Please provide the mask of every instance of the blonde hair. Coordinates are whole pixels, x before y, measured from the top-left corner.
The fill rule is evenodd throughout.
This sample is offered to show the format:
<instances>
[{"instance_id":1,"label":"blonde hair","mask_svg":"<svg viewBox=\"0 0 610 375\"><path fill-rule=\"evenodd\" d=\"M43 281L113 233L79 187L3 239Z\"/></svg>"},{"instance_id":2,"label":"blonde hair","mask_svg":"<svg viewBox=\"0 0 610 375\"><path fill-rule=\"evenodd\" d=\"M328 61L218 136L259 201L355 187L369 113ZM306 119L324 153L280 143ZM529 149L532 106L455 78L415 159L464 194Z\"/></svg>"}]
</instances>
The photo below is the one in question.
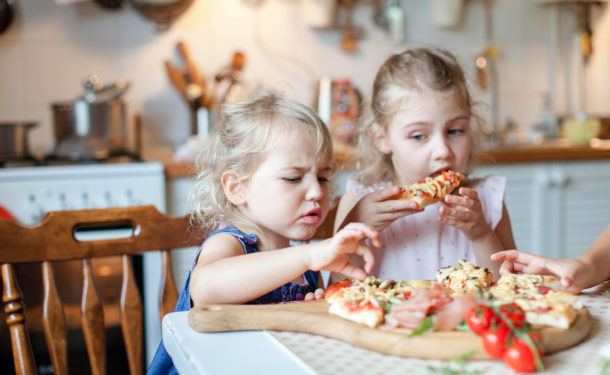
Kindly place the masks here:
<instances>
[{"instance_id":1,"label":"blonde hair","mask_svg":"<svg viewBox=\"0 0 610 375\"><path fill-rule=\"evenodd\" d=\"M272 92L260 91L248 99L241 102L224 105L221 109L220 120L212 137L209 150L202 150L197 162L198 175L190 197L195 206L191 220L209 230L217 228L221 221L253 228L262 242L262 230L226 198L221 181L221 177L225 171L232 170L245 181L251 176L265 159L272 141L277 142L279 137L293 137L305 142L309 140L315 146L317 158L334 161L331 135L327 127L314 111L306 106L294 101L282 98Z\"/></svg>"},{"instance_id":2,"label":"blonde hair","mask_svg":"<svg viewBox=\"0 0 610 375\"><path fill-rule=\"evenodd\" d=\"M461 97L472 115L472 100L468 90L464 73L455 56L448 51L436 48L414 48L391 56L385 61L378 71L374 81L372 96L366 106L365 111L358 133L358 141L359 155L355 179L368 186L381 181L395 181L395 173L390 155L385 154L376 148L374 142L374 127L375 123L386 132L393 116L399 112L413 95L413 93L428 90L439 92L455 93Z\"/></svg>"}]
</instances>

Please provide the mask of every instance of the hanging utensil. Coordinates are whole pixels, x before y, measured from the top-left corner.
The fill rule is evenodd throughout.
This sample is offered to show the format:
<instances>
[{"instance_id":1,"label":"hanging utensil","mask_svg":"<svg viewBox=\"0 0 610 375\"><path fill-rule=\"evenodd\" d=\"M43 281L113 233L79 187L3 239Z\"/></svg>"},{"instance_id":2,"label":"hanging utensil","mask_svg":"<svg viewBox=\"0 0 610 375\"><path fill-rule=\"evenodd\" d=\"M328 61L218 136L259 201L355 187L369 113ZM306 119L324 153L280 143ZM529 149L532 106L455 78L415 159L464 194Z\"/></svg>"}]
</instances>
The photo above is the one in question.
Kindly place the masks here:
<instances>
[{"instance_id":1,"label":"hanging utensil","mask_svg":"<svg viewBox=\"0 0 610 375\"><path fill-rule=\"evenodd\" d=\"M353 23L353 15L355 0L342 0L343 5L346 7L346 24L344 25L344 29L340 45L342 50L346 52L355 52L358 48L356 33L355 25Z\"/></svg>"},{"instance_id":2,"label":"hanging utensil","mask_svg":"<svg viewBox=\"0 0 610 375\"><path fill-rule=\"evenodd\" d=\"M234 98L239 97L239 93L235 92L238 88L239 79L245 65L246 59L245 55L242 52L238 51L233 54L232 59L230 64L218 73L215 75L215 85L216 96L220 104L230 101Z\"/></svg>"},{"instance_id":3,"label":"hanging utensil","mask_svg":"<svg viewBox=\"0 0 610 375\"><path fill-rule=\"evenodd\" d=\"M166 72L170 81L190 107L209 107L211 99L208 93L205 76L199 71L192 58L190 51L185 42L179 41L177 45L178 50L185 67L176 67L166 59L165 64Z\"/></svg>"}]
</instances>

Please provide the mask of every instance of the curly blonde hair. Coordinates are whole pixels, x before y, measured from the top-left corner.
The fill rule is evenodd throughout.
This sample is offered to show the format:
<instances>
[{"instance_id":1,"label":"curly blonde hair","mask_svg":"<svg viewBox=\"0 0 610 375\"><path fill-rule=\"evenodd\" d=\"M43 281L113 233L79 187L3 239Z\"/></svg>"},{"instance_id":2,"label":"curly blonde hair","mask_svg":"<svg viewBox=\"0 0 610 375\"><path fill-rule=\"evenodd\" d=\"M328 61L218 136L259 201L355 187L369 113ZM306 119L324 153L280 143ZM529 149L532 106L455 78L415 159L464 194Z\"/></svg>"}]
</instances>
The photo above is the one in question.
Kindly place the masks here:
<instances>
[{"instance_id":1,"label":"curly blonde hair","mask_svg":"<svg viewBox=\"0 0 610 375\"><path fill-rule=\"evenodd\" d=\"M375 146L374 141L375 124L383 130L387 131L392 118L402 109L415 92L426 90L459 94L475 120L479 117L473 114L473 105L464 73L455 56L448 51L436 48L414 48L391 56L385 61L378 71L374 81L372 96L365 108L365 112L358 131L358 143L359 153L355 178L359 182L367 185L371 185L381 181L395 181L395 172L391 159L391 155L384 154Z\"/></svg>"},{"instance_id":2,"label":"curly blonde hair","mask_svg":"<svg viewBox=\"0 0 610 375\"><path fill-rule=\"evenodd\" d=\"M285 137L311 143L315 147L317 157L334 163L332 139L328 128L313 110L302 104L283 98L271 92L261 90L242 102L224 105L221 109L220 120L216 125L208 150L202 150L196 163L198 172L196 182L191 192L190 199L194 207L191 218L195 224L209 230L217 228L221 221L253 228L261 240L262 230L226 198L221 181L224 171L232 170L244 180L249 179L266 157L270 147Z\"/></svg>"}]
</instances>

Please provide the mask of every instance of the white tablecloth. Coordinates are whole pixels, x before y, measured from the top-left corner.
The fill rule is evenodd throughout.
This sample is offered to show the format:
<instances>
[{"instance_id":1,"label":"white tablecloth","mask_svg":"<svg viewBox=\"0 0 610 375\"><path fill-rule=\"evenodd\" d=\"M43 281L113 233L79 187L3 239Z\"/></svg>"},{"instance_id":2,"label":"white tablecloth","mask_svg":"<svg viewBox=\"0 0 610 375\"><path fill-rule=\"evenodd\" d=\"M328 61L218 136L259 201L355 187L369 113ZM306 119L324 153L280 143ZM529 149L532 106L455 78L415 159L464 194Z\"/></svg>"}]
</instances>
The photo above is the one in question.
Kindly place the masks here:
<instances>
[{"instance_id":1,"label":"white tablecloth","mask_svg":"<svg viewBox=\"0 0 610 375\"><path fill-rule=\"evenodd\" d=\"M364 374L368 375L415 374L430 374L429 366L439 368L448 362L433 360L425 360L388 355L356 347L341 341L303 333L291 332L269 331L274 337L319 374ZM602 364L599 349L603 344L610 343L610 282L583 292L581 297L593 320L592 328L586 340L571 348L543 357L545 370L537 374L563 374L567 375L582 374L600 374ZM496 361L470 361L464 366L468 370L481 369L483 374L515 374L501 360Z\"/></svg>"}]
</instances>

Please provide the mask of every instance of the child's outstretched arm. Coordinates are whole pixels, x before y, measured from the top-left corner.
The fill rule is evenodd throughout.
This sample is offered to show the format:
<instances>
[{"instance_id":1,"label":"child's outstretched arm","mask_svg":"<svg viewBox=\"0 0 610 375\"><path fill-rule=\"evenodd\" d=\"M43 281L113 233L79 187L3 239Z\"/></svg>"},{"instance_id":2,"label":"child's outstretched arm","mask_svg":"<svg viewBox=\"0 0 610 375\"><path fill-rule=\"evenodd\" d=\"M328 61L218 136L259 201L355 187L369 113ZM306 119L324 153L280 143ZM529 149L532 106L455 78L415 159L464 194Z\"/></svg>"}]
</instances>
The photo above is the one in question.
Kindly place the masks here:
<instances>
[{"instance_id":1,"label":"child's outstretched arm","mask_svg":"<svg viewBox=\"0 0 610 375\"><path fill-rule=\"evenodd\" d=\"M483 213L481 203L479 200L477 191L469 188L461 187L459 191L460 196L452 195L447 195L443 201L445 205L439 209L440 215L439 220L443 223L456 227L463 232L472 243L473 248L478 265L487 267L493 271L495 276L499 275L500 267L500 263L490 261L490 255L499 251L516 247L512 233L509 216L505 207L503 205L502 217L494 230L488 224Z\"/></svg>"},{"instance_id":2,"label":"child's outstretched arm","mask_svg":"<svg viewBox=\"0 0 610 375\"><path fill-rule=\"evenodd\" d=\"M370 271L374 264L373 252L359 241L369 237L376 246L380 245L378 232L362 223L352 223L333 237L321 242L275 250L264 251L245 255L240 243L232 235L220 234L208 239L201 251L198 261L191 274L190 292L194 305L217 303L245 303L297 278L308 270L325 270L341 272L354 278L364 278L367 274L364 270L357 268L348 261L348 254L355 254L363 257L365 262L364 269Z\"/></svg>"},{"instance_id":3,"label":"child's outstretched arm","mask_svg":"<svg viewBox=\"0 0 610 375\"><path fill-rule=\"evenodd\" d=\"M341 198L338 207L334 227L336 231L341 228L352 222L358 222L366 224L370 226L378 231L382 230L395 220L406 215L422 211L424 209L419 209L417 203L409 200L399 199L388 199L400 193L399 187L396 186L379 190L368 194L358 201L353 192L347 191Z\"/></svg>"},{"instance_id":4,"label":"child's outstretched arm","mask_svg":"<svg viewBox=\"0 0 610 375\"><path fill-rule=\"evenodd\" d=\"M598 284L610 278L610 226L597 238L589 249L576 259L557 259L540 256L517 250L502 251L491 255L491 259L495 261L503 261L500 271L501 274L515 273L552 274L560 278L561 284L568 292L577 293L584 289Z\"/></svg>"}]
</instances>

